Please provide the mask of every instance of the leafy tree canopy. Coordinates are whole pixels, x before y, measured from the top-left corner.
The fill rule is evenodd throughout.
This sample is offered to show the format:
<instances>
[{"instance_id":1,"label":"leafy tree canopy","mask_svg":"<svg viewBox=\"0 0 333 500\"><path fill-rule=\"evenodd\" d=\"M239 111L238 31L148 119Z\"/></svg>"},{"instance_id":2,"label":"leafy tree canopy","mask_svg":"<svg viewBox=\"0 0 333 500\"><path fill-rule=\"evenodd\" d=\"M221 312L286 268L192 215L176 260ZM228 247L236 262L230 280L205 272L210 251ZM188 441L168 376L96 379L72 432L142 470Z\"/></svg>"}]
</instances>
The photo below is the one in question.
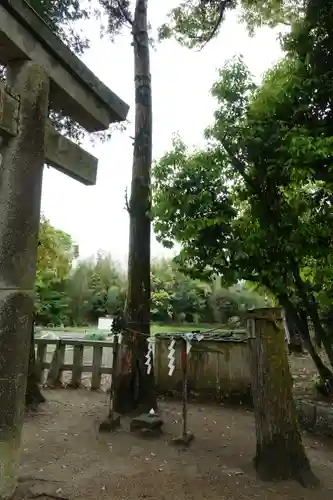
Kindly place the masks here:
<instances>
[{"instance_id":1,"label":"leafy tree canopy","mask_svg":"<svg viewBox=\"0 0 333 500\"><path fill-rule=\"evenodd\" d=\"M65 317L67 310L67 302L64 290L64 286L69 276L71 269L73 260L78 257L78 248L68 234L58 229L54 228L46 218L42 216L40 224L39 241L37 259L36 288L37 299L36 304L36 312L38 321L43 321L48 318L48 322L52 323L60 321Z\"/></svg>"},{"instance_id":2,"label":"leafy tree canopy","mask_svg":"<svg viewBox=\"0 0 333 500\"><path fill-rule=\"evenodd\" d=\"M309 2L303 22L299 22L286 41L286 58L266 74L262 85L257 89L242 59L236 58L224 66L212 92L217 101L214 124L206 130L207 146L204 151L190 151L177 137L171 151L161 158L155 167L155 226L159 239L169 247L174 240L182 244L182 250L178 259L186 270L204 276L219 272L229 283L241 279L258 282L267 287L277 296L281 304L291 312L300 329L306 332L308 327L297 313L304 308L317 334L322 339L332 364L333 360L332 343L319 318L318 305L322 291L331 287L331 272L327 273L332 263L332 158L331 154L333 137L331 113L332 108L329 84L332 60L329 56L332 27L325 17L327 10L325 2Z\"/></svg>"},{"instance_id":3,"label":"leafy tree canopy","mask_svg":"<svg viewBox=\"0 0 333 500\"><path fill-rule=\"evenodd\" d=\"M240 19L245 22L250 33L253 33L254 29L263 25L274 27L280 24L286 24L290 25L294 20L302 16L304 9L304 2L299 0L183 0L174 8L168 13L168 21L159 28L159 36L161 40L173 37L181 44L190 48L200 48L218 35L228 12L237 8L240 8Z\"/></svg>"}]
</instances>

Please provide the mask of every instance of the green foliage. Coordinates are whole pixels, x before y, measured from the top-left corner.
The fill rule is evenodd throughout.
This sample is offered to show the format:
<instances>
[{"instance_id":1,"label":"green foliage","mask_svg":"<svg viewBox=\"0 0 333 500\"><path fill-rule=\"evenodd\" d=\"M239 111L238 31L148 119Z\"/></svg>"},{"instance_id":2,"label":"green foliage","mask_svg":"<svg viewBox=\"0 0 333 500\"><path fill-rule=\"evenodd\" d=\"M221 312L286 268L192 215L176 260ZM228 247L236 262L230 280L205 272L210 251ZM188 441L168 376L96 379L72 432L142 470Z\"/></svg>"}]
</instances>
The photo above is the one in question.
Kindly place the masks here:
<instances>
[{"instance_id":1,"label":"green foliage","mask_svg":"<svg viewBox=\"0 0 333 500\"><path fill-rule=\"evenodd\" d=\"M179 266L173 260L161 259L153 261L152 268L152 288L151 307L152 321L156 322L181 324L182 322L197 323L227 323L232 316L242 316L245 311L250 308L263 306L267 303L257 292L249 290L241 283L224 289L220 278L214 277L208 281L194 279L180 272Z\"/></svg>"},{"instance_id":2,"label":"green foliage","mask_svg":"<svg viewBox=\"0 0 333 500\"><path fill-rule=\"evenodd\" d=\"M187 272L206 277L218 272L229 284L241 279L259 284L269 290L292 315L299 328L307 335L307 317L324 346L332 364L333 361L332 338L320 319L321 304L330 297L332 288L331 271L333 241L332 226L332 109L331 75L332 69L332 19L328 14L326 2L308 1L305 20L296 24L285 44L287 52L284 60L267 73L261 86L257 89L241 58L234 59L224 66L211 92L217 101L214 124L206 130L207 146L204 151L190 151L177 137L171 151L162 157L154 169L154 197L155 229L160 240L170 248L175 240L183 246L178 259ZM306 311L305 321L301 311Z\"/></svg>"},{"instance_id":3,"label":"green foliage","mask_svg":"<svg viewBox=\"0 0 333 500\"><path fill-rule=\"evenodd\" d=\"M97 323L99 318L123 309L125 304L127 286L125 272L108 254L100 253L95 257L77 262L78 250L69 235L52 227L43 216L40 227L40 239L36 285L37 298L36 305L37 323L42 325L65 326L83 326ZM226 289L222 288L221 279L215 278L209 282L199 281L181 273L178 267L172 260L162 259L155 259L152 264L152 272L151 316L153 321L172 324L180 324L184 322L197 323L201 322L210 323L214 322L227 323L230 317L235 316L239 317L247 309L264 303L264 299L257 293L248 289L242 284Z\"/></svg>"},{"instance_id":4,"label":"green foliage","mask_svg":"<svg viewBox=\"0 0 333 500\"><path fill-rule=\"evenodd\" d=\"M85 35L84 31L78 28L77 22L91 18L100 19L106 13L109 20L107 28L108 35L112 39L118 34L124 25L128 25L129 13L128 9L129 5L128 0L88 0L88 2L81 2L77 0L26 0L50 28L75 54L80 56L90 46L90 40ZM63 113L50 110L50 118L55 128L64 135L79 143L82 141L86 134L85 130L77 123L73 120L63 115ZM108 140L114 130L123 130L124 124L116 124L107 131L98 132L94 134L94 138L103 141ZM4 68L0 66L0 81L5 79L5 72ZM105 31L101 24L101 32Z\"/></svg>"},{"instance_id":5,"label":"green foliage","mask_svg":"<svg viewBox=\"0 0 333 500\"><path fill-rule=\"evenodd\" d=\"M37 321L42 323L59 324L64 322L68 314L68 302L64 290L72 265L72 261L78 256L78 249L69 235L60 230L55 229L43 215L40 224L38 253L37 260L36 289L37 298L36 303L36 309Z\"/></svg>"},{"instance_id":6,"label":"green foliage","mask_svg":"<svg viewBox=\"0 0 333 500\"><path fill-rule=\"evenodd\" d=\"M85 38L81 32L76 31L74 23L79 20L88 18L89 14L89 10L80 6L79 0L72 0L68 1L60 0L26 0L31 6L46 23L67 45L71 47L73 51L80 54L83 50L89 46L89 41Z\"/></svg>"},{"instance_id":7,"label":"green foliage","mask_svg":"<svg viewBox=\"0 0 333 500\"><path fill-rule=\"evenodd\" d=\"M124 308L126 284L124 273L118 264L113 261L110 255L99 253L96 258L92 258L78 263L72 270L66 291L70 305L71 315L70 321L73 324L79 325L93 323L97 323L99 317L114 313L119 309Z\"/></svg>"},{"instance_id":8,"label":"green foliage","mask_svg":"<svg viewBox=\"0 0 333 500\"><path fill-rule=\"evenodd\" d=\"M203 0L183 0L174 8L168 13L168 22L162 25L159 30L159 36L160 40L167 39L173 37L181 44L190 48L198 47L200 48L218 35L222 27L225 17L230 10L234 10L237 7L241 8L241 13L240 18L246 25L250 33L253 33L254 29L263 25L274 27L280 24L290 24L296 19L302 16L304 9L303 2L298 0Z\"/></svg>"}]
</instances>

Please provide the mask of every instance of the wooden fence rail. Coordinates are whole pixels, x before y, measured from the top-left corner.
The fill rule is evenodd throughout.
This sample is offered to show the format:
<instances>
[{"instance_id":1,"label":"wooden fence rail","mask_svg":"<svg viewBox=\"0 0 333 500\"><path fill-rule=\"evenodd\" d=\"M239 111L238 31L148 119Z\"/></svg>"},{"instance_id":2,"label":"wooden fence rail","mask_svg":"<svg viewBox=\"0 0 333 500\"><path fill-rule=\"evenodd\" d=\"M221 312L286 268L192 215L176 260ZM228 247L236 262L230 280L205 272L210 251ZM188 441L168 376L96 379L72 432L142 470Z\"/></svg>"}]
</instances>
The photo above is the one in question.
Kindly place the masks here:
<instances>
[{"instance_id":1,"label":"wooden fence rail","mask_svg":"<svg viewBox=\"0 0 333 500\"><path fill-rule=\"evenodd\" d=\"M35 340L36 351L36 372L40 383L43 383L45 378L44 371L48 369L46 385L52 387L62 383L63 372L67 371L72 372L69 385L74 388L80 387L83 373L91 373L91 390L96 390L100 388L101 384L101 378L103 374L112 375L112 351L115 344L111 341L105 341L74 339L48 339L40 338ZM89 364L84 364L84 348L89 349L92 354L92 358ZM51 362L46 361L48 346L55 346ZM107 366L102 365L104 349L108 349L110 354L107 358ZM73 363L65 363L66 354L71 350L73 353Z\"/></svg>"}]
</instances>

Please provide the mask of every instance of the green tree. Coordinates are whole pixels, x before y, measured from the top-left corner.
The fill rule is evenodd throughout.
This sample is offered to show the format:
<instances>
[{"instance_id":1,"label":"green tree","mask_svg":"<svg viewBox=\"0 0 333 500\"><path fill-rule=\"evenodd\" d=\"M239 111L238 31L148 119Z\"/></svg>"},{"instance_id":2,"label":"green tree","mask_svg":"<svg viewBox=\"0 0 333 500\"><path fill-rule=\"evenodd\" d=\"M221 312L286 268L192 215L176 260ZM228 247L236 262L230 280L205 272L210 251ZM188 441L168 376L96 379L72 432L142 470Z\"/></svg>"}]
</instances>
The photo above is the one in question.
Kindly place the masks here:
<instances>
[{"instance_id":1,"label":"green tree","mask_svg":"<svg viewBox=\"0 0 333 500\"><path fill-rule=\"evenodd\" d=\"M42 216L40 224L39 242L37 258L36 289L37 296L36 305L36 321L40 324L50 324L55 325L66 324L68 321L68 300L65 291L67 282L73 261L78 255L78 247L74 243L70 235L58 229L54 228L46 218Z\"/></svg>"},{"instance_id":2,"label":"green tree","mask_svg":"<svg viewBox=\"0 0 333 500\"><path fill-rule=\"evenodd\" d=\"M128 377L118 384L116 407L121 410L121 401L126 401L134 407L142 403L146 407L156 406L156 400L153 389L153 374L147 378L144 362L147 345L145 338L149 333L150 309L150 256L151 206L150 183L152 152L152 117L148 22L147 15L147 0L136 0L132 8L130 0L96 0L93 6L101 9L108 14L108 30L111 37L119 33L125 24L131 27L134 56L135 102L135 132L131 196L128 207L130 216L130 230L127 301L126 306L126 317L128 325L132 330L142 332L136 337L137 346L131 350L135 353L131 378L135 377L140 381L134 385ZM237 2L234 0L188 1L180 2L178 8L170 14L174 22L174 26L161 29L161 37L169 36L171 32L184 31L192 38L193 32L201 44L203 38L212 38L217 32L226 10L237 6ZM67 2L34 0L33 5L54 30L77 50L87 45L87 41L71 31L72 21L87 16L86 10L81 9L78 0L71 0ZM272 24L293 18L295 13L294 2L278 0L259 1L243 0L250 26L258 25L258 18ZM140 389L137 400L130 388L138 385ZM61 127L72 126L71 122L65 124L61 120ZM71 136L78 130L70 130Z\"/></svg>"},{"instance_id":3,"label":"green tree","mask_svg":"<svg viewBox=\"0 0 333 500\"><path fill-rule=\"evenodd\" d=\"M151 303L152 313L152 317L155 321L172 322L179 323L184 321L191 322L205 321L207 317L208 299L211 293L211 287L209 283L203 283L198 280L194 280L180 272L178 268L172 260L168 259L155 259L152 264L152 299Z\"/></svg>"},{"instance_id":4,"label":"green tree","mask_svg":"<svg viewBox=\"0 0 333 500\"><path fill-rule=\"evenodd\" d=\"M126 282L124 273L120 266L115 262L109 254L98 253L97 256L83 261L78 262L72 271L66 289L70 310L72 324L77 325L81 325L97 323L99 317L114 313L120 308L124 307L125 300Z\"/></svg>"},{"instance_id":5,"label":"green tree","mask_svg":"<svg viewBox=\"0 0 333 500\"><path fill-rule=\"evenodd\" d=\"M161 26L159 30L159 36L160 40L168 39L172 37L176 39L179 43L190 48L201 48L219 34L225 18L229 11L240 8L240 21L245 22L250 33L252 34L256 28L265 25L273 27L283 24L289 25L304 14L304 2L297 0L181 0L178 5L169 12L168 17L168 21Z\"/></svg>"},{"instance_id":6,"label":"green tree","mask_svg":"<svg viewBox=\"0 0 333 500\"><path fill-rule=\"evenodd\" d=\"M305 231L312 227L313 220L306 219L315 212L307 205L301 221L294 222L300 197L296 189L281 189L281 163L279 172L271 154L267 163L267 157L262 157L256 152L269 150L269 138L263 143L258 144L260 136L251 128L248 134L256 137L257 143L245 142L247 101L253 96L252 86L246 83L248 76L240 61L236 61L231 67L227 67L221 75L221 80L215 87L215 94L220 102L215 124L208 132L213 144L205 152L189 152L182 143L176 141L173 151L167 154L155 167L155 227L160 238L169 246L174 239L183 246L178 260L185 270L195 276L209 276L213 273L218 273L231 283L241 279L258 282L270 289L279 299L285 309L293 310L299 319L298 306L302 298L294 281L294 264L296 260L298 274L308 257L309 247L304 239ZM267 441L258 448L256 466L258 471L264 470L273 479L293 477L305 483L311 479L301 471L308 471L308 464L302 447L296 449L294 445L298 431L295 421L291 429L275 426L278 436L267 435ZM280 384L280 401L286 401L285 405L275 406L274 420L283 422L288 412L288 381ZM272 455L280 457L267 470L264 460L269 448ZM323 376L330 378L332 374L319 358L318 366ZM283 434L285 440L284 449L278 446ZM270 360L277 363L278 355ZM306 284L304 278L300 277L301 282ZM274 367L279 373L279 364ZM277 467L278 462L286 465ZM313 347L307 334L308 343ZM250 127L255 127L252 119ZM263 400L256 398L261 404Z\"/></svg>"},{"instance_id":7,"label":"green tree","mask_svg":"<svg viewBox=\"0 0 333 500\"><path fill-rule=\"evenodd\" d=\"M68 316L68 301L64 291L66 281L70 271L73 259L77 256L78 250L76 245L74 245L70 236L62 231L54 228L46 218L42 215L40 223L39 240L37 260L36 287L36 294L35 315L31 333L28 374L26 394L26 406L36 405L44 401L44 398L40 391L35 371L34 321L44 324L58 324L65 323Z\"/></svg>"},{"instance_id":8,"label":"green tree","mask_svg":"<svg viewBox=\"0 0 333 500\"><path fill-rule=\"evenodd\" d=\"M286 60L269 73L262 87L256 89L242 60L235 60L225 66L213 91L219 104L214 125L206 132L209 143L208 151L189 153L179 139L174 145L174 150L161 159L156 168L156 230L167 245L173 239L183 243L182 260L195 271L208 275L213 271L221 273L231 283L241 279L260 283L270 289L290 316L302 335L322 377L331 380L332 374L322 362L310 339L308 319L321 340L331 361L331 340L320 321L316 299L316 288L320 288L321 282L314 282L314 261L320 270L331 262L331 235L328 229L332 215L331 205L327 201L327 187L317 184L318 171L311 170L311 164L305 162L303 148L297 151L295 145L299 142L304 146L304 132L292 122L288 129L291 105L288 99L295 87L301 95L304 90L297 84L300 80L299 75L291 72L295 65L293 61ZM315 147L310 151L314 164L326 156L331 137L318 137L315 128L311 138ZM294 104L302 109L302 104L296 99ZM319 271L316 279L325 277ZM286 100L286 107L281 105L281 101Z\"/></svg>"},{"instance_id":9,"label":"green tree","mask_svg":"<svg viewBox=\"0 0 333 500\"><path fill-rule=\"evenodd\" d=\"M46 22L53 32L57 34L62 40L76 52L81 53L89 45L89 41L84 36L82 32L78 32L75 28L75 22L82 19L87 19L90 11L86 8L82 8L82 3L77 0L73 0L64 2L63 0L26 0L42 19Z\"/></svg>"},{"instance_id":10,"label":"green tree","mask_svg":"<svg viewBox=\"0 0 333 500\"><path fill-rule=\"evenodd\" d=\"M321 341L333 367L332 337L320 317L319 297L322 284L331 285L326 281L325 272L332 260L332 183L330 166L332 162L331 96L324 85L330 85L332 28L326 2L308 1L304 19L297 23L286 43L287 53L285 59L269 72L260 88L256 88L242 59L234 60L224 68L212 92L219 102L214 124L206 132L208 143L205 151L190 152L180 140L175 141L173 150L162 158L155 168L156 183L155 202L156 228L162 241L169 246L175 240L183 244L179 260L187 271L207 276L216 271L229 280L242 279L262 284L272 292L301 333L321 376L332 392L333 374L317 353L310 336L310 326L314 329L317 339ZM289 418L290 428L279 427L278 422L287 422L291 382L282 382L283 374L277 364L282 352L280 346L270 360L279 376L279 402L271 418L270 429L275 428L276 434L268 432L264 442L257 443L256 468L273 478L294 477L304 483L313 483L313 477L299 440L296 422ZM269 468L264 456L279 456L278 461ZM257 416L264 413L265 406L255 393L258 406ZM277 443L283 439L283 450Z\"/></svg>"}]
</instances>

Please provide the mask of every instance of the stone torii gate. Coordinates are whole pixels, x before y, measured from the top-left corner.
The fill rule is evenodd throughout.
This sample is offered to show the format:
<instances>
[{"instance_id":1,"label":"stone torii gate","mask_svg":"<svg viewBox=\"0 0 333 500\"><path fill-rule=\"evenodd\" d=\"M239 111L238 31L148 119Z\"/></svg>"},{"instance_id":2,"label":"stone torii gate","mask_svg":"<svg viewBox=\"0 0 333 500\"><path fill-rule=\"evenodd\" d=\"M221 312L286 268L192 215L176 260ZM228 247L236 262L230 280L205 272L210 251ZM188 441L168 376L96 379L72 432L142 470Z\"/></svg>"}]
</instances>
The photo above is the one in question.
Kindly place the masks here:
<instances>
[{"instance_id":1,"label":"stone torii gate","mask_svg":"<svg viewBox=\"0 0 333 500\"><path fill-rule=\"evenodd\" d=\"M34 302L34 288L43 167L46 163L84 184L91 185L96 183L97 159L58 133L48 121L49 108L59 111L75 120L89 132L107 129L111 123L125 120L129 107L101 82L60 40L24 0L1 0L0 11L0 63L7 67L7 78L5 86L0 87L0 317L0 499L9 498L15 490L23 419L31 324Z\"/></svg>"}]
</instances>

